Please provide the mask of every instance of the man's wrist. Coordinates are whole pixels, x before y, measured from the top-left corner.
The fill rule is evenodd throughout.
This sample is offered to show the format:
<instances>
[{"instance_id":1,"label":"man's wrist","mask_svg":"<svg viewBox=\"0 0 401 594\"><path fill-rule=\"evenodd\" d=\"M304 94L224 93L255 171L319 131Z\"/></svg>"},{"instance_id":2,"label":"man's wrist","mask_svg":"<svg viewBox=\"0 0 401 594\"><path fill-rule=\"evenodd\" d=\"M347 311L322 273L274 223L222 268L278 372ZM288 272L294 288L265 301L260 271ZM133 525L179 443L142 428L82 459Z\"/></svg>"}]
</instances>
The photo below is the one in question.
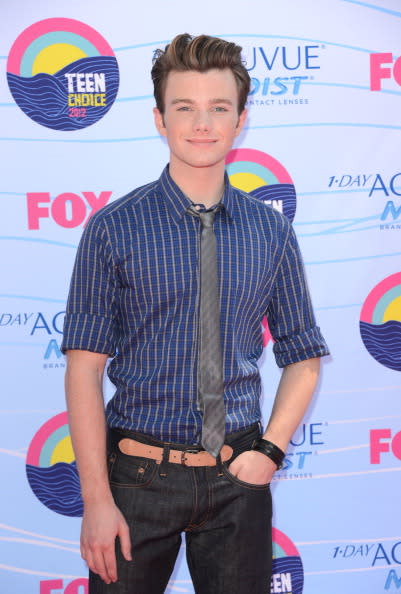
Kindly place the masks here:
<instances>
[{"instance_id":1,"label":"man's wrist","mask_svg":"<svg viewBox=\"0 0 401 594\"><path fill-rule=\"evenodd\" d=\"M107 503L114 500L108 483L100 483L91 487L89 484L86 488L81 488L81 494L84 506L89 505L100 504Z\"/></svg>"},{"instance_id":2,"label":"man's wrist","mask_svg":"<svg viewBox=\"0 0 401 594\"><path fill-rule=\"evenodd\" d=\"M285 452L282 450L272 442L262 438L258 438L260 439L255 440L252 446L252 450L260 452L272 460L276 465L278 470L282 467L284 460L285 456Z\"/></svg>"}]
</instances>

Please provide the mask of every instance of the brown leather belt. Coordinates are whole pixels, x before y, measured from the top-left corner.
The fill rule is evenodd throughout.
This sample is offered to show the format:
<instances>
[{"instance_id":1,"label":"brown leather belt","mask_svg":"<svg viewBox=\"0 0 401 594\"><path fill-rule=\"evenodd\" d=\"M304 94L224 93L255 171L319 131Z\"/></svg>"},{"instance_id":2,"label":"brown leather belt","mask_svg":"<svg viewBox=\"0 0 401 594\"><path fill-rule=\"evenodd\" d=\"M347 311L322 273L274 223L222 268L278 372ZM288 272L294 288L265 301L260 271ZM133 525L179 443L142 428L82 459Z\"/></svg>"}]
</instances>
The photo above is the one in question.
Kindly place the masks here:
<instances>
[{"instance_id":1,"label":"brown leather belt","mask_svg":"<svg viewBox=\"0 0 401 594\"><path fill-rule=\"evenodd\" d=\"M216 459L211 454L204 450L199 451L189 448L183 451L170 449L168 462L177 463L187 466L216 466ZM156 460L157 465L161 463L163 456L163 448L142 443L138 441L128 438L124 438L119 441L118 446L121 452L128 455L137 456ZM229 460L232 456L233 452L233 448L227 444L223 446L220 454L222 462Z\"/></svg>"}]
</instances>

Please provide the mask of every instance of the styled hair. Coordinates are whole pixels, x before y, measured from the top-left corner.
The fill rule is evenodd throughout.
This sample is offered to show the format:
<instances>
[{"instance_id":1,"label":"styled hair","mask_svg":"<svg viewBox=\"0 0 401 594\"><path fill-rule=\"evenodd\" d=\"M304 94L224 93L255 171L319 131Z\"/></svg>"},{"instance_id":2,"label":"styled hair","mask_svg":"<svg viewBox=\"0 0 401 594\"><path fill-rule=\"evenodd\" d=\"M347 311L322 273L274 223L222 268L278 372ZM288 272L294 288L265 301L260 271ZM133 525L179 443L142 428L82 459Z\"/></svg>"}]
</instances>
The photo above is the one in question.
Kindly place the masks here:
<instances>
[{"instance_id":1,"label":"styled hair","mask_svg":"<svg viewBox=\"0 0 401 594\"><path fill-rule=\"evenodd\" d=\"M241 58L242 48L234 43L215 37L201 35L194 37L185 33L176 36L165 48L156 50L154 54L151 74L154 87L154 95L157 107L161 113L165 113L164 96L168 74L172 71L184 72L194 70L200 72L205 72L211 69L230 69L234 75L238 90L238 113L240 114L244 109L250 87L250 77Z\"/></svg>"}]
</instances>

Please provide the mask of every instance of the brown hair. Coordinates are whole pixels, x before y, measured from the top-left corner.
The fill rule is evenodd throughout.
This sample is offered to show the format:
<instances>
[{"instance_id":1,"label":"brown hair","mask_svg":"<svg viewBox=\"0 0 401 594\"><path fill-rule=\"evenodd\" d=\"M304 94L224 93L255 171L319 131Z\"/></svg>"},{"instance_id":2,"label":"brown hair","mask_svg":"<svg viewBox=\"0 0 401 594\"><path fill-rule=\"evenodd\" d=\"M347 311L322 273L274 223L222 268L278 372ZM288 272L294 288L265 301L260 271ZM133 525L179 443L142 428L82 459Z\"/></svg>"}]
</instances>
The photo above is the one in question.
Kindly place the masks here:
<instances>
[{"instance_id":1,"label":"brown hair","mask_svg":"<svg viewBox=\"0 0 401 594\"><path fill-rule=\"evenodd\" d=\"M234 43L215 37L201 35L194 37L185 33L176 36L163 50L159 49L155 51L151 73L154 86L154 94L157 107L162 114L164 110L164 93L168 74L172 71L187 71L194 70L200 72L205 72L212 68L223 69L228 68L232 71L235 78L238 90L238 113L243 112L250 88L250 78L241 58L241 52L242 48Z\"/></svg>"}]
</instances>

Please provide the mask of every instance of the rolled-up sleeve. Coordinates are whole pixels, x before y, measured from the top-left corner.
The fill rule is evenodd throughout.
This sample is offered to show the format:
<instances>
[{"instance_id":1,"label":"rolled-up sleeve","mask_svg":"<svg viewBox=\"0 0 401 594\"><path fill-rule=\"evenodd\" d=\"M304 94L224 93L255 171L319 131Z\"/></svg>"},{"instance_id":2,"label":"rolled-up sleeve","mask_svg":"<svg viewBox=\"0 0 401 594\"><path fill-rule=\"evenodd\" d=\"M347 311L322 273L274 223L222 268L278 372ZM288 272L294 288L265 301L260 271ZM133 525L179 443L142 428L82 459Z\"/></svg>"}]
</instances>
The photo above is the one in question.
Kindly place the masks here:
<instances>
[{"instance_id":1,"label":"rolled-up sleeve","mask_svg":"<svg viewBox=\"0 0 401 594\"><path fill-rule=\"evenodd\" d=\"M302 258L293 228L289 225L286 239L284 245L275 280L273 294L266 313L271 334L274 340L273 350L277 365L281 367L304 360L329 354L329 350L316 322L306 279Z\"/></svg>"},{"instance_id":2,"label":"rolled-up sleeve","mask_svg":"<svg viewBox=\"0 0 401 594\"><path fill-rule=\"evenodd\" d=\"M116 292L117 282L113 260L113 256L107 232L102 219L95 216L90 221L82 236L78 249L71 281L66 311L61 349L64 353L70 349L78 349L107 354L114 357L117 346L117 313Z\"/></svg>"}]
</instances>

